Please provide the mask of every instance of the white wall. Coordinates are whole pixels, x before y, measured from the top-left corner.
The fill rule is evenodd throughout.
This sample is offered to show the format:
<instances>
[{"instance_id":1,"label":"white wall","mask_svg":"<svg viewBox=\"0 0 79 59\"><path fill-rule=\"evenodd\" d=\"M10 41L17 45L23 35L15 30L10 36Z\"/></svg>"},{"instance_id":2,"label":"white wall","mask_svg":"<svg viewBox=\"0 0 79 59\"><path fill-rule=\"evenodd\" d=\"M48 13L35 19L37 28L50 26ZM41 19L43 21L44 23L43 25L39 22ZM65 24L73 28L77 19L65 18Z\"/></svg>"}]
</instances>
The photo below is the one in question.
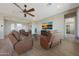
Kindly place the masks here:
<instances>
[{"instance_id":1,"label":"white wall","mask_svg":"<svg viewBox=\"0 0 79 59\"><path fill-rule=\"evenodd\" d=\"M4 32L5 35L9 33L11 30L10 31L11 27L10 26L12 22L8 21L5 20Z\"/></svg>"},{"instance_id":2,"label":"white wall","mask_svg":"<svg viewBox=\"0 0 79 59\"><path fill-rule=\"evenodd\" d=\"M4 21L1 17L0 20L0 39L4 39Z\"/></svg>"}]
</instances>

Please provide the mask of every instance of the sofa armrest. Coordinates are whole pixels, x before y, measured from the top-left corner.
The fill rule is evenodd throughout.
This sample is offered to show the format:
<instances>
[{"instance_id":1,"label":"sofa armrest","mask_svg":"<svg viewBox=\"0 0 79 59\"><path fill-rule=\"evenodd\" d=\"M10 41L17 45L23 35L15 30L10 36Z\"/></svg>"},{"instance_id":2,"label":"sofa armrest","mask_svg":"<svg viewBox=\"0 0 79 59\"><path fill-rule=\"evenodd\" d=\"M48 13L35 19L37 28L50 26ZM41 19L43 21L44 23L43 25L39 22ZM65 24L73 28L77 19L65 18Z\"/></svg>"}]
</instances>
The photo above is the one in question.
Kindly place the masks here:
<instances>
[{"instance_id":1,"label":"sofa armrest","mask_svg":"<svg viewBox=\"0 0 79 59\"><path fill-rule=\"evenodd\" d=\"M14 46L17 42L16 38L11 34L13 33L11 33L8 35L9 39Z\"/></svg>"},{"instance_id":2,"label":"sofa armrest","mask_svg":"<svg viewBox=\"0 0 79 59\"><path fill-rule=\"evenodd\" d=\"M40 39L40 45L44 48L49 48L49 42L46 36L41 36Z\"/></svg>"},{"instance_id":3,"label":"sofa armrest","mask_svg":"<svg viewBox=\"0 0 79 59\"><path fill-rule=\"evenodd\" d=\"M33 45L33 41L28 39L24 40L23 40L19 42L15 45L15 51L19 54L20 54L27 51L31 49Z\"/></svg>"}]
</instances>

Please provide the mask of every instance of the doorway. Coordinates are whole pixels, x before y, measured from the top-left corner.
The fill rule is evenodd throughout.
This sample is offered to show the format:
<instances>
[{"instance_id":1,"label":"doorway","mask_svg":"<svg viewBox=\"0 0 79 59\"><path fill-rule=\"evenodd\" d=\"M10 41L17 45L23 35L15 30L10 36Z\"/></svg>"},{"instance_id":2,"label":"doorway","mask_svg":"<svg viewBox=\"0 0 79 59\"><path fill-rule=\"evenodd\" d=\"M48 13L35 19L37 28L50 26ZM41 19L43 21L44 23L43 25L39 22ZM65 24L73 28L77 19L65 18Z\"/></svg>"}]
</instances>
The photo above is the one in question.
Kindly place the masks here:
<instances>
[{"instance_id":1,"label":"doorway","mask_svg":"<svg viewBox=\"0 0 79 59\"><path fill-rule=\"evenodd\" d=\"M69 17L71 18L66 18L65 21L65 37L71 40L74 40L75 39L75 35L76 31L75 32L76 28L74 27L76 27L75 23L76 17Z\"/></svg>"}]
</instances>

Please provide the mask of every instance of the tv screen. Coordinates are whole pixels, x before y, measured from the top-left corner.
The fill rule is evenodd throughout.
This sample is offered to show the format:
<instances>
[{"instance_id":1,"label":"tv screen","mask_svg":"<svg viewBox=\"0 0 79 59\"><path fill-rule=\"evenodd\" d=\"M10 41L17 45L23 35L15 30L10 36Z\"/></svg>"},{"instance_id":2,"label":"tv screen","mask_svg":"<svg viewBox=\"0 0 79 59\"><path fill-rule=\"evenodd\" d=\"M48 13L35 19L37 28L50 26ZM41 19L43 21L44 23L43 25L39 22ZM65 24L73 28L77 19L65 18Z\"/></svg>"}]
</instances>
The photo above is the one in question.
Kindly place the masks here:
<instances>
[{"instance_id":1,"label":"tv screen","mask_svg":"<svg viewBox=\"0 0 79 59\"><path fill-rule=\"evenodd\" d=\"M46 25L42 25L42 29L52 29L52 24L48 24Z\"/></svg>"}]
</instances>

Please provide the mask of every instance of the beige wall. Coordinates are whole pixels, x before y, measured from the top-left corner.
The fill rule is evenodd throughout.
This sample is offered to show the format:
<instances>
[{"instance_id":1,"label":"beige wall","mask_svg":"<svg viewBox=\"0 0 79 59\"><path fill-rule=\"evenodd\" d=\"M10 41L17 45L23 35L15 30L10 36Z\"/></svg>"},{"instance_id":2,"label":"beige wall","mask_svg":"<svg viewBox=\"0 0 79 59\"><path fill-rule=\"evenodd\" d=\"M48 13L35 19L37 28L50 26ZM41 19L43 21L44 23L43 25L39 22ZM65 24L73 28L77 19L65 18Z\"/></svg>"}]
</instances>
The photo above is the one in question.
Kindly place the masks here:
<instances>
[{"instance_id":1,"label":"beige wall","mask_svg":"<svg viewBox=\"0 0 79 59\"><path fill-rule=\"evenodd\" d=\"M40 34L41 29L42 29L41 25L43 24L41 23L53 22L53 30L57 30L61 35L64 39L64 28L65 30L64 25L64 14L60 14L58 15L49 17L45 19L44 19L38 23L35 25L37 25L38 33Z\"/></svg>"},{"instance_id":2,"label":"beige wall","mask_svg":"<svg viewBox=\"0 0 79 59\"><path fill-rule=\"evenodd\" d=\"M4 21L2 17L0 17L0 39L4 39Z\"/></svg>"}]
</instances>

